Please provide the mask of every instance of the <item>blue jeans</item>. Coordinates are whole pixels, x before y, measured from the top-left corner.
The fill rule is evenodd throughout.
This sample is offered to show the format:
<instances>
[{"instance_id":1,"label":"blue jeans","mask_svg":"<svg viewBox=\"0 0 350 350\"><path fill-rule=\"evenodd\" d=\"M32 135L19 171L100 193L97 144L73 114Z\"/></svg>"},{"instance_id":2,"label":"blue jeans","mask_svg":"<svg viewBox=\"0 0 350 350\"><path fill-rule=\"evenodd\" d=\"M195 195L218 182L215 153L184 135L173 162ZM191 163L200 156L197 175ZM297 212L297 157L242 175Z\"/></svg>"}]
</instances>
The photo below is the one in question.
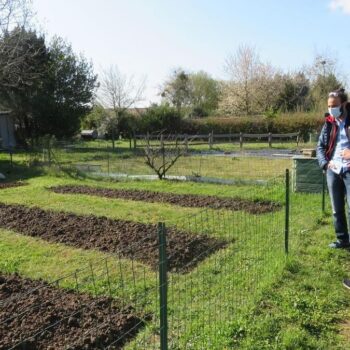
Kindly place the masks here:
<instances>
[{"instance_id":1,"label":"blue jeans","mask_svg":"<svg viewBox=\"0 0 350 350\"><path fill-rule=\"evenodd\" d=\"M331 201L333 213L333 219L335 231L338 240L345 242L349 242L349 238L348 227L346 218L345 205L345 197L348 204L348 216L350 219L350 211L349 207L350 201L350 171L340 174L336 174L331 170L327 168L327 183Z\"/></svg>"}]
</instances>

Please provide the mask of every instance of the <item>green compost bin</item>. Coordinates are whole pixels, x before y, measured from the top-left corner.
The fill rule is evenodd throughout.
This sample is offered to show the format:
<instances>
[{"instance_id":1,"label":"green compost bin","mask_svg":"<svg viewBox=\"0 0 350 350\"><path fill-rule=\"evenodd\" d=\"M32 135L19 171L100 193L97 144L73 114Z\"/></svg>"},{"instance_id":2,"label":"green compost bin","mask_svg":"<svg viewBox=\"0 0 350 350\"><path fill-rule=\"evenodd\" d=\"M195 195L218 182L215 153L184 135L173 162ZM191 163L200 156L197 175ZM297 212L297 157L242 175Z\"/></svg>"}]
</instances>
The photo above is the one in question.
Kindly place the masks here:
<instances>
[{"instance_id":1,"label":"green compost bin","mask_svg":"<svg viewBox=\"0 0 350 350\"><path fill-rule=\"evenodd\" d=\"M321 193L323 184L323 175L321 170L318 164L317 158L313 157L298 156L293 158L293 168L292 177L293 191L297 192L316 193Z\"/></svg>"}]
</instances>

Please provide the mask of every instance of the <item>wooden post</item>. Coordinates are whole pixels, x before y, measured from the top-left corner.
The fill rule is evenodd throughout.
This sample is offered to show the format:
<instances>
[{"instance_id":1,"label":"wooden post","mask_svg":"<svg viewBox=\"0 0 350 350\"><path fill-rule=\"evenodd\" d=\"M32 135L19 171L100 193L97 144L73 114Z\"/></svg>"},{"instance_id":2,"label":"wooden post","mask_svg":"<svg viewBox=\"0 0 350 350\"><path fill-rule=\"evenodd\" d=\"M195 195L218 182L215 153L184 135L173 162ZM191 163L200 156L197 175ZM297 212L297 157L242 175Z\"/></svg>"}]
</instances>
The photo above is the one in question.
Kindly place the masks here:
<instances>
[{"instance_id":1,"label":"wooden post","mask_svg":"<svg viewBox=\"0 0 350 350\"><path fill-rule=\"evenodd\" d=\"M212 149L213 145L213 130L210 134L209 132L208 144L209 142L209 149Z\"/></svg>"},{"instance_id":2,"label":"wooden post","mask_svg":"<svg viewBox=\"0 0 350 350\"><path fill-rule=\"evenodd\" d=\"M185 141L184 139L185 143L185 150L187 154L188 152L188 136L189 135L185 134Z\"/></svg>"},{"instance_id":3,"label":"wooden post","mask_svg":"<svg viewBox=\"0 0 350 350\"><path fill-rule=\"evenodd\" d=\"M269 132L268 139L269 146L271 149L272 145L272 134L273 133Z\"/></svg>"},{"instance_id":4,"label":"wooden post","mask_svg":"<svg viewBox=\"0 0 350 350\"><path fill-rule=\"evenodd\" d=\"M298 148L299 140L300 132L299 134L298 132L297 139L297 146Z\"/></svg>"},{"instance_id":5,"label":"wooden post","mask_svg":"<svg viewBox=\"0 0 350 350\"><path fill-rule=\"evenodd\" d=\"M240 139L239 137L240 145L241 150L243 147L243 134L244 133L240 132Z\"/></svg>"}]
</instances>

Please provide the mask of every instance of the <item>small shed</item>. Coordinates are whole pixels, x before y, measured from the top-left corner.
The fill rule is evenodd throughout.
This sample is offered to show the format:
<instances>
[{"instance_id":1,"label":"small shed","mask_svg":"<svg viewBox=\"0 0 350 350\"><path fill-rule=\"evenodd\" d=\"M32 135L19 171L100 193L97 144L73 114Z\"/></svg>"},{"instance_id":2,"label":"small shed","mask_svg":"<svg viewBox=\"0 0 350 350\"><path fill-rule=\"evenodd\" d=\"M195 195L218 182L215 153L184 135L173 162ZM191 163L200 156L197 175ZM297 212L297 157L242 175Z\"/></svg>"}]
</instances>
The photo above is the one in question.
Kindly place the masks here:
<instances>
[{"instance_id":1,"label":"small shed","mask_svg":"<svg viewBox=\"0 0 350 350\"><path fill-rule=\"evenodd\" d=\"M293 171L292 176L293 190L296 192L318 193L322 192L323 180L323 176L321 168L320 168L316 157L296 156L298 157L293 157Z\"/></svg>"},{"instance_id":2,"label":"small shed","mask_svg":"<svg viewBox=\"0 0 350 350\"><path fill-rule=\"evenodd\" d=\"M98 135L98 134L97 130L82 130L81 133L81 138L85 140L93 140L97 139Z\"/></svg>"},{"instance_id":3,"label":"small shed","mask_svg":"<svg viewBox=\"0 0 350 350\"><path fill-rule=\"evenodd\" d=\"M14 125L13 119L10 112L8 111L0 111L0 147L6 149L13 149L16 145L15 135L14 130L15 130Z\"/></svg>"}]
</instances>

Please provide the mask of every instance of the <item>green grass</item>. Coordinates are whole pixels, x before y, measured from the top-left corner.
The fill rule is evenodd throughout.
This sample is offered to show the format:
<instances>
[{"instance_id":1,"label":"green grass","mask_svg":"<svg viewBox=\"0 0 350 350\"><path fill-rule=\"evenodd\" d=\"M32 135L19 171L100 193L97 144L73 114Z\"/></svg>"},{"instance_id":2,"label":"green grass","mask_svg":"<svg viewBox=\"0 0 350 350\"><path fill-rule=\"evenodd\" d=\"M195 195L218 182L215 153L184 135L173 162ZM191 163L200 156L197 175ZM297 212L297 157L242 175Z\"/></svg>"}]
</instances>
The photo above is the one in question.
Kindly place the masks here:
<instances>
[{"instance_id":1,"label":"green grass","mask_svg":"<svg viewBox=\"0 0 350 350\"><path fill-rule=\"evenodd\" d=\"M137 221L147 223L156 223L161 220L175 225L187 215L192 215L201 212L203 208L188 208L161 203L149 203L138 201L105 198L86 195L70 195L58 194L48 190L48 187L60 185L75 184L112 188L146 190L151 191L170 192L180 194L189 194L212 195L223 197L238 197L250 199L270 199L280 202L284 200L282 191L283 185L279 183L267 186L227 185L221 185L187 182L159 181L121 181L117 182L99 181L88 179L74 179L67 177L40 176L26 180L29 185L20 187L1 190L1 196L0 201L8 204L18 203L30 206L39 206L47 209L72 212L79 214L88 214L92 213L96 215Z\"/></svg>"},{"instance_id":2,"label":"green grass","mask_svg":"<svg viewBox=\"0 0 350 350\"><path fill-rule=\"evenodd\" d=\"M217 350L228 344L229 325L226 321L230 318L233 312L241 312L254 300L263 288L274 280L274 274L281 271L284 262L282 236L274 237L275 233L282 232L280 228L283 221L283 212L256 217L241 211L218 216L215 211L206 211L204 217L200 214L203 210L169 206L162 204L106 199L88 196L74 195L59 195L46 190L47 186L70 183L78 183L101 186L159 190L180 193L197 193L226 196L231 195L250 197L253 187L241 186L222 186L202 184L168 182L129 182L111 183L73 180L67 177L60 178L44 176L28 179L29 186L1 190L1 201L7 203L15 203L55 210L61 210L84 214L103 215L114 218L132 219L138 221L155 223L164 217L168 225L174 225L193 232L224 236L236 240L225 249L213 255L190 273L182 276L170 274L171 285L169 292L170 325L173 339L176 344L184 344L190 339L198 338L192 348L199 349L206 343L215 341ZM41 240L13 234L7 231L2 231L0 249L1 269L7 272L17 272L28 277L54 280L64 274L71 274L75 269L84 267L87 261L95 262L106 255L99 252L88 252L46 243ZM156 281L154 273L148 267L137 264L128 267L126 260L121 270L134 272L122 277L125 288L114 288L113 296L123 299L127 298L133 304L142 305L143 309L157 315ZM255 278L259 275L262 279L256 293L250 298L244 298L250 282L247 273ZM272 197L280 193L279 184L276 188L261 187L262 193L254 193L254 197L265 198L267 193ZM215 319L216 328L220 324L225 331L218 335L215 328L208 325L208 310L211 310L210 319ZM106 293L107 283L106 278L101 275L97 293ZM119 286L121 279L116 270L111 268L114 284ZM86 282L83 290L93 291L92 282L87 278L81 278ZM144 341L145 334L150 331L148 327L135 341L137 345ZM67 278L61 286L74 287L74 279ZM139 301L139 297L145 280L148 293ZM203 289L204 285L211 286L210 293ZM112 265L119 266L118 258L114 263L111 256ZM254 265L255 260L260 262L258 266ZM188 326L188 317L193 321ZM198 216L189 218L189 214ZM226 295L226 302L221 303ZM256 223L260 225L257 231ZM220 221L223 217L225 222Z\"/></svg>"},{"instance_id":3,"label":"green grass","mask_svg":"<svg viewBox=\"0 0 350 350\"><path fill-rule=\"evenodd\" d=\"M349 310L350 304L349 291L342 287L341 281L349 272L349 253L344 251L332 251L326 246L334 238L327 219L325 226L314 229L307 234L300 237L302 245L299 251L292 254L283 273L269 289L265 290L259 302L251 309L248 317L237 319L232 330L233 348L254 350L267 349L349 349L350 345L340 335L342 321L349 317Z\"/></svg>"},{"instance_id":4,"label":"green grass","mask_svg":"<svg viewBox=\"0 0 350 350\"><path fill-rule=\"evenodd\" d=\"M291 223L290 256L287 261L284 252L284 208L276 213L257 216L242 212L213 211L179 207L163 204L139 202L79 195L61 195L50 192L45 187L67 184L79 184L105 187L225 196L236 196L253 199L267 199L284 202L283 184L279 179L267 186L239 185L234 186L163 181L126 181L114 182L72 178L65 175L59 177L22 173L29 186L0 190L0 202L37 206L47 209L72 212L79 214L91 214L151 223L163 220L169 225L174 225L194 232L234 239L226 248L212 255L186 275L169 274L169 330L170 348L210 349L345 349L342 339L339 335L340 323L349 316L349 294L341 287L341 280L350 270L348 253L329 250L327 246L333 235L329 217L321 218L321 199L319 195L293 194L291 200ZM137 262L96 251L86 251L16 234L10 231L0 229L0 270L9 273L16 272L20 275L52 281L66 274L60 283L62 287L75 288L77 275L79 290L95 294L112 295L122 301L134 305L138 311L151 313L155 317L127 348L152 348L158 340L157 274L147 266ZM89 262L93 267L93 281L89 267ZM15 173L14 178L21 177ZM77 269L82 270L75 275Z\"/></svg>"},{"instance_id":5,"label":"green grass","mask_svg":"<svg viewBox=\"0 0 350 350\"><path fill-rule=\"evenodd\" d=\"M168 175L179 175L212 177L228 179L243 179L247 180L252 179L268 179L282 173L285 168L291 166L291 159L266 159L265 161L261 158L257 160L246 156L234 157L229 155L221 157L207 155L193 154L193 155L180 158L173 167L169 170ZM53 162L59 164L63 167L90 166L94 166L98 172L113 174L146 175L155 175L154 171L146 165L142 152L135 155L129 148L128 141L118 141L116 151L108 147L108 141L93 141L80 143L74 147L64 148L62 147L53 149ZM17 152L13 157L16 163L22 165L34 164L47 160L41 148L36 152ZM225 144L221 145L215 145L213 151L239 151L239 147L235 144ZM249 143L243 150L258 150L267 148L265 143ZM296 146L291 143L277 144L273 146L277 153L279 148L292 149L296 149ZM9 168L9 156L4 153L0 153L0 162ZM198 145L193 148L194 151L207 151L203 145Z\"/></svg>"}]
</instances>

